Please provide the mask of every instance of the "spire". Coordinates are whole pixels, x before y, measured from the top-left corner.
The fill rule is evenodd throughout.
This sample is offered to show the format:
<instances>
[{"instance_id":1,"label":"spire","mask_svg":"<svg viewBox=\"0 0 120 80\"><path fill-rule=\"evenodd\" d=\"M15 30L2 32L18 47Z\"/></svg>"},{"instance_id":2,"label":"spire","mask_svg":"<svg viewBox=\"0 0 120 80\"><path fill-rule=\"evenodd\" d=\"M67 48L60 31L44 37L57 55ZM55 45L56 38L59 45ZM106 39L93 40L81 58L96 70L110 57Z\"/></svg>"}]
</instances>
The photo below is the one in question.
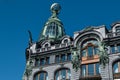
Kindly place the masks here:
<instances>
[{"instance_id":1,"label":"spire","mask_svg":"<svg viewBox=\"0 0 120 80\"><path fill-rule=\"evenodd\" d=\"M50 9L51 9L52 15L45 24L41 34L40 35L39 41L44 40L50 40L54 41L59 40L63 35L64 37L65 33L62 22L61 21L58 17L58 15L60 11L61 7L58 3L56 3L52 4L52 5Z\"/></svg>"}]
</instances>

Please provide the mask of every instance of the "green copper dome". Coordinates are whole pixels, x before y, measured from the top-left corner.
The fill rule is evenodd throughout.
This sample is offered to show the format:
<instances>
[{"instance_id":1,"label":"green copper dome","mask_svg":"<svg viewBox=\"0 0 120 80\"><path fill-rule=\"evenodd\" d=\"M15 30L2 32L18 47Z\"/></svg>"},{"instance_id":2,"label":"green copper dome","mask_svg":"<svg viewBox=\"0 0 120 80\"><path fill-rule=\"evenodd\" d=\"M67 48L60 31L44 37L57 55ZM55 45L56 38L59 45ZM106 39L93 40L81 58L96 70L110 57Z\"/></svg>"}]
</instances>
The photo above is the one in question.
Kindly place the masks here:
<instances>
[{"instance_id":1,"label":"green copper dome","mask_svg":"<svg viewBox=\"0 0 120 80\"><path fill-rule=\"evenodd\" d=\"M57 16L61 8L59 4L58 3L54 3L54 5L53 3L51 7L52 15L45 24L39 39L39 41L44 40L53 40L51 41L59 40L62 36L66 35L65 34L62 22L59 20Z\"/></svg>"}]
</instances>

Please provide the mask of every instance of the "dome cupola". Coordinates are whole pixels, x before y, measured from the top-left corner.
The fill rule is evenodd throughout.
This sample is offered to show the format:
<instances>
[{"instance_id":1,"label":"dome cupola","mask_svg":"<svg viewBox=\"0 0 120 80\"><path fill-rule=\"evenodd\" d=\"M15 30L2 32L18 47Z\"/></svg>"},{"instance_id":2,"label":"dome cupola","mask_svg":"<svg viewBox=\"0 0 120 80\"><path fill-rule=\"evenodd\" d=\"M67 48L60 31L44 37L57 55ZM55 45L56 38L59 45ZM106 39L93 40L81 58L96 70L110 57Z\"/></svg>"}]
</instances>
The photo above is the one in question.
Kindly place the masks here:
<instances>
[{"instance_id":1,"label":"dome cupola","mask_svg":"<svg viewBox=\"0 0 120 80\"><path fill-rule=\"evenodd\" d=\"M47 40L54 41L59 40L63 35L64 37L65 33L62 22L60 20L58 17L59 11L60 13L61 6L57 3L53 3L55 4L52 4L51 8L50 8L52 12L52 15L45 24L39 39L39 41L43 40Z\"/></svg>"}]
</instances>

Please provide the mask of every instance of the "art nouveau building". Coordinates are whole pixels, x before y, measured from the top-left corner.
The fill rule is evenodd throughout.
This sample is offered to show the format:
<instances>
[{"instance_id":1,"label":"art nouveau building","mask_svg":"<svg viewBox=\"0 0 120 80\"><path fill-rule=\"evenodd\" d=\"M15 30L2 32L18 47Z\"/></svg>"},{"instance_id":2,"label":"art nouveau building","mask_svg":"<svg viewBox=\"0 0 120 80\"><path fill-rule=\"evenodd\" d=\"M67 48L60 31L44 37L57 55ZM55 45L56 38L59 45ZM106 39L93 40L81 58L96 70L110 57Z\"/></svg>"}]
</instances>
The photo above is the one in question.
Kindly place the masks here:
<instances>
[{"instance_id":1,"label":"art nouveau building","mask_svg":"<svg viewBox=\"0 0 120 80\"><path fill-rule=\"evenodd\" d=\"M32 67L31 68L30 72L26 70L25 71L23 78L23 80L120 80L120 22L117 22L111 25L111 29L109 30L107 30L106 26L102 25L103 26L92 26L88 27L83 30L75 32L73 37L71 37L65 34L64 25L63 27L62 21L58 18L58 14L61 8L59 4L56 3L51 6L52 15L45 24L40 36L39 40L35 42L30 44L28 48L26 48L26 60L27 62L31 61L32 63L30 67ZM103 66L99 64L99 58L98 53L99 53L98 49L98 45L100 41L104 41L108 46L108 50L107 51L109 55L109 62L104 68ZM70 50L71 48L75 49L75 48L79 49L79 55L80 67L78 71L77 72L73 69L71 61L72 59L72 54ZM26 71L27 72L31 73L29 75L25 75ZM29 65L25 65L28 66L29 68Z\"/></svg>"}]
</instances>

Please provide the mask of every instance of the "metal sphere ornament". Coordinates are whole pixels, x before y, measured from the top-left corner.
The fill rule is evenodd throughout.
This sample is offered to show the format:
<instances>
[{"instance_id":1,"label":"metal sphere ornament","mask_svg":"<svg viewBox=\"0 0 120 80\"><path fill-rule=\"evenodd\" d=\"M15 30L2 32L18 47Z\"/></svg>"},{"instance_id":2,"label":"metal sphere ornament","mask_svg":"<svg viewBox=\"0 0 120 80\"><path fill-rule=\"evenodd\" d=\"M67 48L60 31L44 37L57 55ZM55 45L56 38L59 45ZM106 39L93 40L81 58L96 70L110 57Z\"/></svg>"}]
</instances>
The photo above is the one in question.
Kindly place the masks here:
<instances>
[{"instance_id":1,"label":"metal sphere ornament","mask_svg":"<svg viewBox=\"0 0 120 80\"><path fill-rule=\"evenodd\" d=\"M57 13L58 14L59 13L61 8L60 4L56 3L54 3L52 4L50 10L51 8L52 13Z\"/></svg>"}]
</instances>

